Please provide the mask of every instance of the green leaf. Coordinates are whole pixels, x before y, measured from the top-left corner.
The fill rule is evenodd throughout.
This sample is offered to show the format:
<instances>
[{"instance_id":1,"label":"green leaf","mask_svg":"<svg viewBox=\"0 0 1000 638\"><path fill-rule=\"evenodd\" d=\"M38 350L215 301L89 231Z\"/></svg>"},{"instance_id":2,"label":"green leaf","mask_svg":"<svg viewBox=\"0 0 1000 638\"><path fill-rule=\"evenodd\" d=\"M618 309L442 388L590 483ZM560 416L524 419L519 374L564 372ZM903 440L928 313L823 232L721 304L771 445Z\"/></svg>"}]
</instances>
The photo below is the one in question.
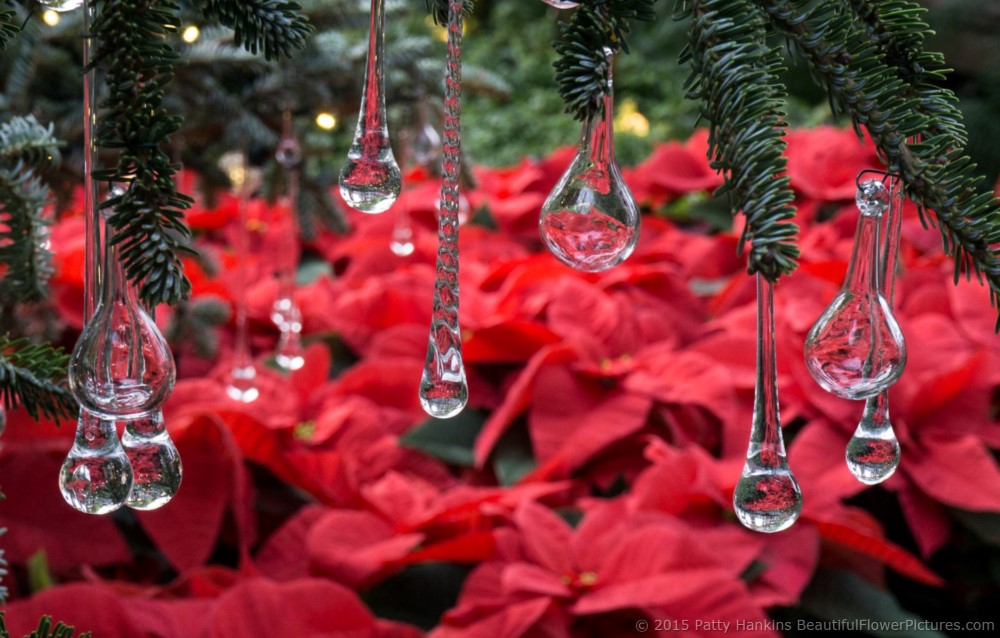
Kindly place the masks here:
<instances>
[{"instance_id":1,"label":"green leaf","mask_svg":"<svg viewBox=\"0 0 1000 638\"><path fill-rule=\"evenodd\" d=\"M44 549L40 549L28 558L26 565L28 577L29 588L32 593L38 593L54 586L54 581L48 566L47 555Z\"/></svg>"},{"instance_id":2,"label":"green leaf","mask_svg":"<svg viewBox=\"0 0 1000 638\"><path fill-rule=\"evenodd\" d=\"M406 433L400 440L402 445L419 450L450 464L471 468L475 463L473 448L477 437L485 422L487 416L478 410L466 409L455 417L450 419L429 418Z\"/></svg>"},{"instance_id":3,"label":"green leaf","mask_svg":"<svg viewBox=\"0 0 1000 638\"><path fill-rule=\"evenodd\" d=\"M537 467L537 463L526 426L523 422L518 422L508 429L498 442L491 456L491 462L498 482L504 486L514 485L522 478Z\"/></svg>"},{"instance_id":4,"label":"green leaf","mask_svg":"<svg viewBox=\"0 0 1000 638\"><path fill-rule=\"evenodd\" d=\"M307 259L302 262L296 273L296 284L299 286L309 285L324 276L333 275L333 269L327 261L319 259Z\"/></svg>"},{"instance_id":5,"label":"green leaf","mask_svg":"<svg viewBox=\"0 0 1000 638\"><path fill-rule=\"evenodd\" d=\"M439 624L441 616L455 605L471 568L467 566L441 562L433 562L408 566L398 573L387 578L361 595L365 603L379 618L408 623L429 631Z\"/></svg>"},{"instance_id":6,"label":"green leaf","mask_svg":"<svg viewBox=\"0 0 1000 638\"><path fill-rule=\"evenodd\" d=\"M992 512L975 512L953 509L952 513L957 520L964 526L985 542L996 546L1000 546L1000 513Z\"/></svg>"},{"instance_id":7,"label":"green leaf","mask_svg":"<svg viewBox=\"0 0 1000 638\"><path fill-rule=\"evenodd\" d=\"M854 573L842 571L820 569L801 597L801 606L804 610L821 619L829 621L841 621L872 636L899 638L944 638L944 633L920 628L923 622L925 627L928 621L903 609L891 594L875 587Z\"/></svg>"}]
</instances>

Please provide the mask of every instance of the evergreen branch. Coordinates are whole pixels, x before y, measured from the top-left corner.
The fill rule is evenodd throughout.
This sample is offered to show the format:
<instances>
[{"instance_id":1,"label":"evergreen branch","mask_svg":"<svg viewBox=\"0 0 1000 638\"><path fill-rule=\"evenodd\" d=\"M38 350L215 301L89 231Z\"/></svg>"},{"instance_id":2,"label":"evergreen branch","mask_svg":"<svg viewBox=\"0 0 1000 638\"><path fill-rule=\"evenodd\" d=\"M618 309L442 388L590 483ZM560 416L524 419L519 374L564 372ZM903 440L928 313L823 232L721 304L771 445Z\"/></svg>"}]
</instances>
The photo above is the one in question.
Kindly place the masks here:
<instances>
[{"instance_id":1,"label":"evergreen branch","mask_svg":"<svg viewBox=\"0 0 1000 638\"><path fill-rule=\"evenodd\" d=\"M630 20L651 21L655 19L654 0L584 0L569 22L560 24L562 39L553 45L560 57L554 64L559 91L566 105L566 112L572 113L575 119L583 120L601 111L604 97L608 92L605 54L603 49L608 48L615 53L620 51L629 52L626 36L631 32Z\"/></svg>"},{"instance_id":2,"label":"evergreen branch","mask_svg":"<svg viewBox=\"0 0 1000 638\"><path fill-rule=\"evenodd\" d=\"M18 404L24 408L33 419L38 419L40 413L55 421L76 414L79 407L64 383L69 357L61 348L55 348L50 345L35 345L22 338L13 340L6 336L0 336L0 400L8 407Z\"/></svg>"},{"instance_id":3,"label":"evergreen branch","mask_svg":"<svg viewBox=\"0 0 1000 638\"><path fill-rule=\"evenodd\" d=\"M8 9L0 9L0 50L6 49L7 42L11 40L20 30L16 20L16 11Z\"/></svg>"},{"instance_id":4,"label":"evergreen branch","mask_svg":"<svg viewBox=\"0 0 1000 638\"><path fill-rule=\"evenodd\" d=\"M1000 243L1000 208L991 191L981 188L983 179L973 173L975 167L964 153L964 129L959 121L949 124L962 130L961 136L942 134L935 126L933 113L947 112L951 99L947 93L927 84L921 97L911 95L898 70L884 64L879 48L854 22L841 19L842 6L835 2L810 5L803 0L757 0L776 26L801 52L837 107L851 116L856 128L865 127L871 135L880 156L890 170L901 174L908 196L918 204L922 212L933 212L939 221L945 251L954 257L956 284L963 271L968 279L974 270L981 282L984 276L993 302L1000 310L1000 256L995 246ZM905 36L923 37L911 22L904 30Z\"/></svg>"},{"instance_id":5,"label":"evergreen branch","mask_svg":"<svg viewBox=\"0 0 1000 638\"><path fill-rule=\"evenodd\" d=\"M297 3L278 0L202 0L203 11L207 17L216 19L222 24L233 29L235 44L244 48L254 54L263 51L265 58L269 60L282 56L291 57L294 52L303 48L313 28Z\"/></svg>"},{"instance_id":6,"label":"evergreen branch","mask_svg":"<svg viewBox=\"0 0 1000 638\"><path fill-rule=\"evenodd\" d=\"M435 23L439 25L445 25L448 23L449 9L449 0L425 0L425 4ZM463 5L463 11L466 16L471 14L474 8L474 0L464 0Z\"/></svg>"},{"instance_id":7,"label":"evergreen branch","mask_svg":"<svg viewBox=\"0 0 1000 638\"><path fill-rule=\"evenodd\" d=\"M75 634L75 628L72 626L68 626L59 621L53 628L51 616L43 616L39 622L38 628L25 638L73 638ZM91 632L80 634L78 638L91 638Z\"/></svg>"},{"instance_id":8,"label":"evergreen branch","mask_svg":"<svg viewBox=\"0 0 1000 638\"><path fill-rule=\"evenodd\" d=\"M174 303L189 294L190 284L184 275L178 252L190 250L182 240L190 234L183 220L183 212L193 202L189 197L178 192L173 177L176 169L162 147L180 126L181 118L170 115L162 108L164 86L171 80L178 56L168 42L167 36L178 28L177 5L171 0L95 0L99 8L92 29L95 42L93 58L88 65L104 70L108 94L101 104L108 111L101 119L95 135L98 146L119 152L116 168L95 172L95 178L129 184L126 193L101 205L115 209L108 219L128 277L138 287L141 298L151 307L159 303Z\"/></svg>"},{"instance_id":9,"label":"evergreen branch","mask_svg":"<svg viewBox=\"0 0 1000 638\"><path fill-rule=\"evenodd\" d=\"M8 267L2 285L14 299L24 302L40 300L46 296L48 280L52 272L51 253L45 246L48 235L48 222L42 215L43 208L49 197L49 189L36 174L35 169L59 162L58 142L53 135L51 126L43 127L30 115L26 117L17 117L0 126L0 262Z\"/></svg>"},{"instance_id":10,"label":"evergreen branch","mask_svg":"<svg viewBox=\"0 0 1000 638\"><path fill-rule=\"evenodd\" d=\"M783 110L785 91L777 75L783 70L780 49L767 47L764 21L749 0L686 0L681 6L683 13L692 17L688 45L681 54L681 61L690 63L691 73L687 81L688 97L701 99L704 113L710 122L709 153L714 168L723 172L725 183L721 190L729 193L734 212L741 208L747 220L740 246L750 237L749 273L760 272L772 282L794 270L799 252L795 242L797 227L788 221L794 217L793 195L786 172Z\"/></svg>"}]
</instances>

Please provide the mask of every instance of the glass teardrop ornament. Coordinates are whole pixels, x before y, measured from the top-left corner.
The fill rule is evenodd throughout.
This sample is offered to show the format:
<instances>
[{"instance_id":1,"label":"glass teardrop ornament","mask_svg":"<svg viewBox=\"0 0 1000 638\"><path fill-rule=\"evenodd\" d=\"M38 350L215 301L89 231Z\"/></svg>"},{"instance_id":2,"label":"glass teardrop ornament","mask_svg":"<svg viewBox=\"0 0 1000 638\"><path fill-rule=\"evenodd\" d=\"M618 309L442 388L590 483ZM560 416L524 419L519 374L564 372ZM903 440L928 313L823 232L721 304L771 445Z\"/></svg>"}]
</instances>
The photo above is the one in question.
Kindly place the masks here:
<instances>
[{"instance_id":1,"label":"glass teardrop ornament","mask_svg":"<svg viewBox=\"0 0 1000 638\"><path fill-rule=\"evenodd\" d=\"M440 160L441 152L441 137L429 121L426 99L421 97L417 107L418 111L418 119L408 147L409 155L408 168L413 166L424 167L432 166Z\"/></svg>"},{"instance_id":2,"label":"glass teardrop ornament","mask_svg":"<svg viewBox=\"0 0 1000 638\"><path fill-rule=\"evenodd\" d=\"M139 510L152 510L161 507L171 500L179 488L182 477L182 466L179 452L168 434L161 410L126 420L121 442L132 468L132 487L125 502L128 507Z\"/></svg>"},{"instance_id":3,"label":"glass teardrop ornament","mask_svg":"<svg viewBox=\"0 0 1000 638\"><path fill-rule=\"evenodd\" d=\"M572 161L542 206L539 224L540 235L547 248L562 262L578 270L589 272L604 271L624 261L633 252L639 236L640 212L632 194L622 177L614 156L613 125L612 52L606 48L607 80L608 90L599 111L585 121L579 147Z\"/></svg>"},{"instance_id":4,"label":"glass teardrop ornament","mask_svg":"<svg viewBox=\"0 0 1000 638\"><path fill-rule=\"evenodd\" d=\"M413 239L413 230L409 218L409 214L401 213L392 231L390 241L390 248L393 253L400 257L410 256L415 251L415 245Z\"/></svg>"},{"instance_id":5,"label":"glass teardrop ornament","mask_svg":"<svg viewBox=\"0 0 1000 638\"><path fill-rule=\"evenodd\" d=\"M906 359L905 343L899 326L879 286L879 229L880 219L889 206L889 193L881 181L867 180L860 185L856 199L860 215L851 261L842 289L818 319L807 335L805 349L806 364L813 378L825 389L843 398L861 400L874 396L892 385L902 373Z\"/></svg>"},{"instance_id":6,"label":"glass teardrop ornament","mask_svg":"<svg viewBox=\"0 0 1000 638\"><path fill-rule=\"evenodd\" d=\"M747 458L740 478L734 492L734 510L743 525L752 530L769 533L784 530L794 523L802 510L802 494L798 483L788 466L780 424L773 315L773 284L758 272L757 277L757 367L755 387L755 400Z\"/></svg>"},{"instance_id":7,"label":"glass teardrop ornament","mask_svg":"<svg viewBox=\"0 0 1000 638\"><path fill-rule=\"evenodd\" d=\"M69 381L71 390L83 408L98 415L114 418L152 411L162 404L172 388L175 380L175 365L170 349L155 323L139 302L133 286L126 277L118 256L118 250L111 240L111 229L106 229L104 247L104 276L100 286L101 294L92 317L87 323L76 344L69 363Z\"/></svg>"},{"instance_id":8,"label":"glass teardrop ornament","mask_svg":"<svg viewBox=\"0 0 1000 638\"><path fill-rule=\"evenodd\" d=\"M81 408L74 442L61 468L58 480L60 491L65 501L76 510L90 514L108 514L124 505L132 487L133 476L129 460L118 437L114 421Z\"/></svg>"},{"instance_id":9,"label":"glass teardrop ornament","mask_svg":"<svg viewBox=\"0 0 1000 638\"><path fill-rule=\"evenodd\" d=\"M287 232L283 233L283 239L276 248L279 254L275 255L276 275L279 285L279 292L272 307L271 318L281 332L275 354L275 362L285 370L298 370L305 364L301 337L302 327L302 313L294 297L296 273L300 257L298 217L299 165L302 160L302 148L294 133L291 112L286 109L283 114L283 133L275 151L275 159L285 169L286 181L286 193L281 199L281 211L286 214Z\"/></svg>"},{"instance_id":10,"label":"glass teardrop ornament","mask_svg":"<svg viewBox=\"0 0 1000 638\"><path fill-rule=\"evenodd\" d=\"M393 154L388 132L384 88L384 23L385 19L384 0L372 0L368 56L359 117L354 138L339 178L341 196L348 205L361 212L374 214L383 212L391 207L401 192L402 176Z\"/></svg>"},{"instance_id":11,"label":"glass teardrop ornament","mask_svg":"<svg viewBox=\"0 0 1000 638\"><path fill-rule=\"evenodd\" d=\"M459 323L459 264L458 247L459 225L459 179L461 160L461 63L463 0L450 0L449 7L444 113L444 139L442 165L441 210L439 216L439 246L436 263L436 272L429 343L419 390L419 400L425 411L434 418L449 418L455 416L463 410L468 400L468 390L461 350L461 331Z\"/></svg>"},{"instance_id":12,"label":"glass teardrop ornament","mask_svg":"<svg viewBox=\"0 0 1000 638\"><path fill-rule=\"evenodd\" d=\"M551 6L559 9L563 9L574 8L579 6L579 2L571 0L541 0L545 3Z\"/></svg>"},{"instance_id":13,"label":"glass teardrop ornament","mask_svg":"<svg viewBox=\"0 0 1000 638\"><path fill-rule=\"evenodd\" d=\"M845 450L845 459L850 471L859 481L868 485L878 484L890 477L898 467L901 457L901 448L890 421L888 388L876 396L866 399L864 411L855 432ZM887 214L885 246L880 266L880 282L883 294L891 307L893 302L896 265L905 195L902 181L896 177L891 184L891 206Z\"/></svg>"}]
</instances>

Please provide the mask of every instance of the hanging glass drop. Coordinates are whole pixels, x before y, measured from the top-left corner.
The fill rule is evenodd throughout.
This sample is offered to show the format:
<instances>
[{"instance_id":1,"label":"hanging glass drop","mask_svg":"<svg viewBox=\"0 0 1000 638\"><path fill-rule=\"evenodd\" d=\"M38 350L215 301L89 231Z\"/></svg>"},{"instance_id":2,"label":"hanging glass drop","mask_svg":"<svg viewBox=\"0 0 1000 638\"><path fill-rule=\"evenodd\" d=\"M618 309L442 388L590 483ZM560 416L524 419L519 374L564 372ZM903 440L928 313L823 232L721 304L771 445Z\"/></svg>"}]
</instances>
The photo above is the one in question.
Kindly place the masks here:
<instances>
[{"instance_id":1,"label":"hanging glass drop","mask_svg":"<svg viewBox=\"0 0 1000 638\"><path fill-rule=\"evenodd\" d=\"M632 194L623 179L615 160L613 137L613 117L612 52L605 48L607 87L602 109L585 120L578 151L542 207L539 224L541 238L550 251L562 262L580 271L595 272L608 269L624 261L634 249L639 237L640 212Z\"/></svg>"},{"instance_id":2,"label":"hanging glass drop","mask_svg":"<svg viewBox=\"0 0 1000 638\"><path fill-rule=\"evenodd\" d=\"M414 133L409 137L413 138L408 142L408 152L404 155L407 159L408 166L430 167L440 160L441 152L441 137L430 123L428 113L426 98L421 94L417 104L417 120Z\"/></svg>"},{"instance_id":3,"label":"hanging glass drop","mask_svg":"<svg viewBox=\"0 0 1000 638\"><path fill-rule=\"evenodd\" d=\"M459 321L459 263L458 259L459 207L459 178L461 159L460 143L461 129L461 60L463 9L463 0L449 0L449 13L444 111L444 133L441 199L443 203L439 217L439 246L436 263L435 287L428 349L419 391L421 405L429 415L439 418L450 418L461 412L468 400L468 390L461 350L461 337Z\"/></svg>"},{"instance_id":4,"label":"hanging glass drop","mask_svg":"<svg viewBox=\"0 0 1000 638\"><path fill-rule=\"evenodd\" d=\"M133 476L130 463L119 439L113 419L100 416L81 408L74 442L61 468L58 480L60 491L65 501L76 510L90 514L106 514L116 510L124 504L132 488Z\"/></svg>"},{"instance_id":5,"label":"hanging glass drop","mask_svg":"<svg viewBox=\"0 0 1000 638\"><path fill-rule=\"evenodd\" d=\"M161 410L156 411L127 420L121 441L130 462L133 477L131 489L126 500L126 505L133 509L142 510L152 510L161 507L171 500L179 488L182 478L182 466L179 452L168 434Z\"/></svg>"},{"instance_id":6,"label":"hanging glass drop","mask_svg":"<svg viewBox=\"0 0 1000 638\"><path fill-rule=\"evenodd\" d=\"M755 389L755 400L747 459L734 493L734 510L741 523L750 529L762 532L776 532L790 527L798 517L802 508L802 496L800 488L788 465L780 425L773 315L773 284L758 272L757 277L757 367Z\"/></svg>"},{"instance_id":7,"label":"hanging glass drop","mask_svg":"<svg viewBox=\"0 0 1000 638\"><path fill-rule=\"evenodd\" d=\"M281 253L275 256L278 264L277 273L279 292L272 309L271 319L279 328L280 336L275 355L275 362L286 370L296 370L305 365L301 338L302 324L301 311L294 298L296 271L299 258L298 229L297 218L299 165L302 159L302 147L294 135L291 113L286 109L283 114L283 133L275 152L276 161L285 169L287 184L282 209L287 212L290 229Z\"/></svg>"},{"instance_id":8,"label":"hanging glass drop","mask_svg":"<svg viewBox=\"0 0 1000 638\"><path fill-rule=\"evenodd\" d=\"M563 9L573 8L579 6L579 2L571 0L542 0L547 4L556 8Z\"/></svg>"},{"instance_id":9,"label":"hanging glass drop","mask_svg":"<svg viewBox=\"0 0 1000 638\"><path fill-rule=\"evenodd\" d=\"M69 363L69 383L74 395L85 410L112 419L151 411L162 405L173 386L175 378L175 367L170 349L153 320L138 301L134 288L126 277L119 260L117 246L112 242L110 227L105 233L103 279L101 283L101 296L74 349ZM120 196L122 191L116 191L112 196Z\"/></svg>"},{"instance_id":10,"label":"hanging glass drop","mask_svg":"<svg viewBox=\"0 0 1000 638\"><path fill-rule=\"evenodd\" d=\"M401 172L393 155L388 132L384 90L384 0L371 0L370 31L366 70L359 117L354 138L339 178L341 194L346 203L356 210L366 213L381 213L391 207L401 193L402 179Z\"/></svg>"},{"instance_id":11,"label":"hanging glass drop","mask_svg":"<svg viewBox=\"0 0 1000 638\"><path fill-rule=\"evenodd\" d=\"M79 8L84 2L84 0L37 0L39 5L40 5L57 12L67 12Z\"/></svg>"},{"instance_id":12,"label":"hanging glass drop","mask_svg":"<svg viewBox=\"0 0 1000 638\"><path fill-rule=\"evenodd\" d=\"M249 239L247 226L251 193L259 186L256 173L252 174L247 162L246 153L234 152L225 154L220 160L220 165L229 177L234 195L238 198L238 214L235 242L238 278L235 303L236 307L235 326L236 330L232 365L226 390L228 396L233 400L248 403L255 401L260 394L256 384L256 370L250 349L247 307L247 289L249 285Z\"/></svg>"},{"instance_id":13,"label":"hanging glass drop","mask_svg":"<svg viewBox=\"0 0 1000 638\"><path fill-rule=\"evenodd\" d=\"M807 366L814 379L825 389L843 398L859 400L875 396L893 384L902 373L907 357L902 334L887 301L879 290L879 226L882 215L889 207L889 192L879 180L867 180L860 185L856 199L860 215L854 247L846 278L841 291L822 314L807 335L805 353Z\"/></svg>"},{"instance_id":14,"label":"hanging glass drop","mask_svg":"<svg viewBox=\"0 0 1000 638\"><path fill-rule=\"evenodd\" d=\"M890 421L888 388L876 396L866 399L865 408L858 426L845 451L845 458L850 471L861 482L870 485L878 484L891 476L899 465L901 455L900 446ZM881 290L891 309L893 303L895 276L905 193L901 179L894 178L891 190L891 206L887 214L885 247L882 256L880 272Z\"/></svg>"},{"instance_id":15,"label":"hanging glass drop","mask_svg":"<svg viewBox=\"0 0 1000 638\"><path fill-rule=\"evenodd\" d=\"M393 253L400 257L405 257L411 255L415 249L415 245L413 239L414 233L411 225L410 218L405 206L402 206L399 215L391 233L390 244L390 248Z\"/></svg>"}]
</instances>

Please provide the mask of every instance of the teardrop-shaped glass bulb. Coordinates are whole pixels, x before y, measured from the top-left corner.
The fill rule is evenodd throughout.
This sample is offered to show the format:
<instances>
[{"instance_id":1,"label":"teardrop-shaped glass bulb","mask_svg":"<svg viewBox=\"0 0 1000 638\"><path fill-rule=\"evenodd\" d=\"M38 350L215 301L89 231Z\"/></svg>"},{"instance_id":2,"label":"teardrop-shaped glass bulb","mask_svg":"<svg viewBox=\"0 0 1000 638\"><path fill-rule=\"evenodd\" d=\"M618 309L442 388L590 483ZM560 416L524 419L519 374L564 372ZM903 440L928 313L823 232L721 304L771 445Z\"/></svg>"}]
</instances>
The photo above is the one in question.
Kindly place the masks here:
<instances>
[{"instance_id":1,"label":"teardrop-shaped glass bulb","mask_svg":"<svg viewBox=\"0 0 1000 638\"><path fill-rule=\"evenodd\" d=\"M415 245L413 239L413 232L408 215L401 214L394 227L391 234L390 244L390 248L393 253L400 257L410 256L415 251Z\"/></svg>"},{"instance_id":2,"label":"teardrop-shaped glass bulb","mask_svg":"<svg viewBox=\"0 0 1000 638\"><path fill-rule=\"evenodd\" d=\"M40 5L57 12L67 12L78 8L83 5L84 0L37 0L39 5Z\"/></svg>"},{"instance_id":3,"label":"teardrop-shaped glass bulb","mask_svg":"<svg viewBox=\"0 0 1000 638\"><path fill-rule=\"evenodd\" d=\"M302 324L301 311L291 296L282 296L277 299L272 308L271 320L278 326L281 333L276 350L275 359L276 363L285 370L296 370L301 368L304 364L303 348L301 338Z\"/></svg>"},{"instance_id":4,"label":"teardrop-shaped glass bulb","mask_svg":"<svg viewBox=\"0 0 1000 638\"><path fill-rule=\"evenodd\" d=\"M359 117L354 138L339 178L340 192L346 203L356 210L366 213L381 213L391 207L401 192L402 176L393 154L388 133L384 91L384 0L372 0L368 57Z\"/></svg>"},{"instance_id":5,"label":"teardrop-shaped glass bulb","mask_svg":"<svg viewBox=\"0 0 1000 638\"><path fill-rule=\"evenodd\" d=\"M608 269L624 261L634 250L639 236L640 212L633 196L623 179L614 157L613 126L612 57L610 50L606 50L608 87L601 110L585 121L579 147L571 163L543 204L539 224L541 238L550 251L562 262L580 271L595 272Z\"/></svg>"},{"instance_id":6,"label":"teardrop-shaped glass bulb","mask_svg":"<svg viewBox=\"0 0 1000 638\"><path fill-rule=\"evenodd\" d=\"M556 8L563 9L573 8L579 6L579 2L571 0L541 0L545 3Z\"/></svg>"},{"instance_id":7,"label":"teardrop-shaped glass bulb","mask_svg":"<svg viewBox=\"0 0 1000 638\"><path fill-rule=\"evenodd\" d=\"M132 471L129 460L118 437L114 421L81 408L74 442L61 468L58 481L62 496L69 505L79 511L91 514L107 514L121 507L126 501L132 486Z\"/></svg>"},{"instance_id":8,"label":"teardrop-shaped glass bulb","mask_svg":"<svg viewBox=\"0 0 1000 638\"><path fill-rule=\"evenodd\" d=\"M860 216L851 260L842 289L807 334L805 349L806 364L813 378L825 389L843 398L859 400L874 396L893 384L902 373L906 359L905 343L900 328L880 288L879 233L880 218L889 206L889 192L879 180L866 180L859 188L857 199Z\"/></svg>"},{"instance_id":9,"label":"teardrop-shaped glass bulb","mask_svg":"<svg viewBox=\"0 0 1000 638\"><path fill-rule=\"evenodd\" d=\"M436 272L429 343L419 390L419 399L424 410L433 417L448 418L455 416L463 410L468 400L468 390L461 350L461 331L459 321L459 263L458 248L459 226L459 176L461 161L461 63L463 0L449 0L449 12L444 113L444 138L442 167L441 210L439 216L439 246L436 263Z\"/></svg>"},{"instance_id":10,"label":"teardrop-shaped glass bulb","mask_svg":"<svg viewBox=\"0 0 1000 638\"><path fill-rule=\"evenodd\" d=\"M139 302L131 284L127 279L118 258L118 250L111 240L111 233L106 229L104 247L104 276L100 286L101 294L92 317L87 323L76 344L69 363L70 388L82 407L98 415L114 418L152 411L164 402L175 382L175 365L170 349L155 323Z\"/></svg>"},{"instance_id":11,"label":"teardrop-shaped glass bulb","mask_svg":"<svg viewBox=\"0 0 1000 638\"><path fill-rule=\"evenodd\" d=\"M132 468L133 482L125 503L129 508L140 510L152 510L161 507L171 500L179 488L182 477L182 466L180 456L176 447L168 434L161 410L127 420L121 442Z\"/></svg>"},{"instance_id":12,"label":"teardrop-shaped glass bulb","mask_svg":"<svg viewBox=\"0 0 1000 638\"><path fill-rule=\"evenodd\" d=\"M755 390L755 400L747 459L734 493L734 507L736 515L745 527L761 532L777 532L790 527L802 511L802 496L800 488L788 465L780 426L773 316L773 284L758 272L757 277L757 366Z\"/></svg>"},{"instance_id":13,"label":"teardrop-shaped glass bulb","mask_svg":"<svg viewBox=\"0 0 1000 638\"><path fill-rule=\"evenodd\" d=\"M271 319L279 328L280 336L275 355L275 362L285 370L296 370L305 365L301 338L302 324L301 311L294 298L296 272L300 256L298 220L298 166L302 159L302 148L294 133L290 109L283 112L283 133L275 152L276 161L286 170L286 192L282 200L281 210L288 216L289 235L279 248L281 254L276 255L276 275L279 285L278 297L272 307Z\"/></svg>"},{"instance_id":14,"label":"teardrop-shaped glass bulb","mask_svg":"<svg viewBox=\"0 0 1000 638\"><path fill-rule=\"evenodd\" d=\"M901 455L900 446L889 419L888 400L888 390L866 401L864 412L855 432L846 449L845 456L849 470L860 481L868 485L875 485L889 478L895 471L899 464Z\"/></svg>"}]
</instances>

